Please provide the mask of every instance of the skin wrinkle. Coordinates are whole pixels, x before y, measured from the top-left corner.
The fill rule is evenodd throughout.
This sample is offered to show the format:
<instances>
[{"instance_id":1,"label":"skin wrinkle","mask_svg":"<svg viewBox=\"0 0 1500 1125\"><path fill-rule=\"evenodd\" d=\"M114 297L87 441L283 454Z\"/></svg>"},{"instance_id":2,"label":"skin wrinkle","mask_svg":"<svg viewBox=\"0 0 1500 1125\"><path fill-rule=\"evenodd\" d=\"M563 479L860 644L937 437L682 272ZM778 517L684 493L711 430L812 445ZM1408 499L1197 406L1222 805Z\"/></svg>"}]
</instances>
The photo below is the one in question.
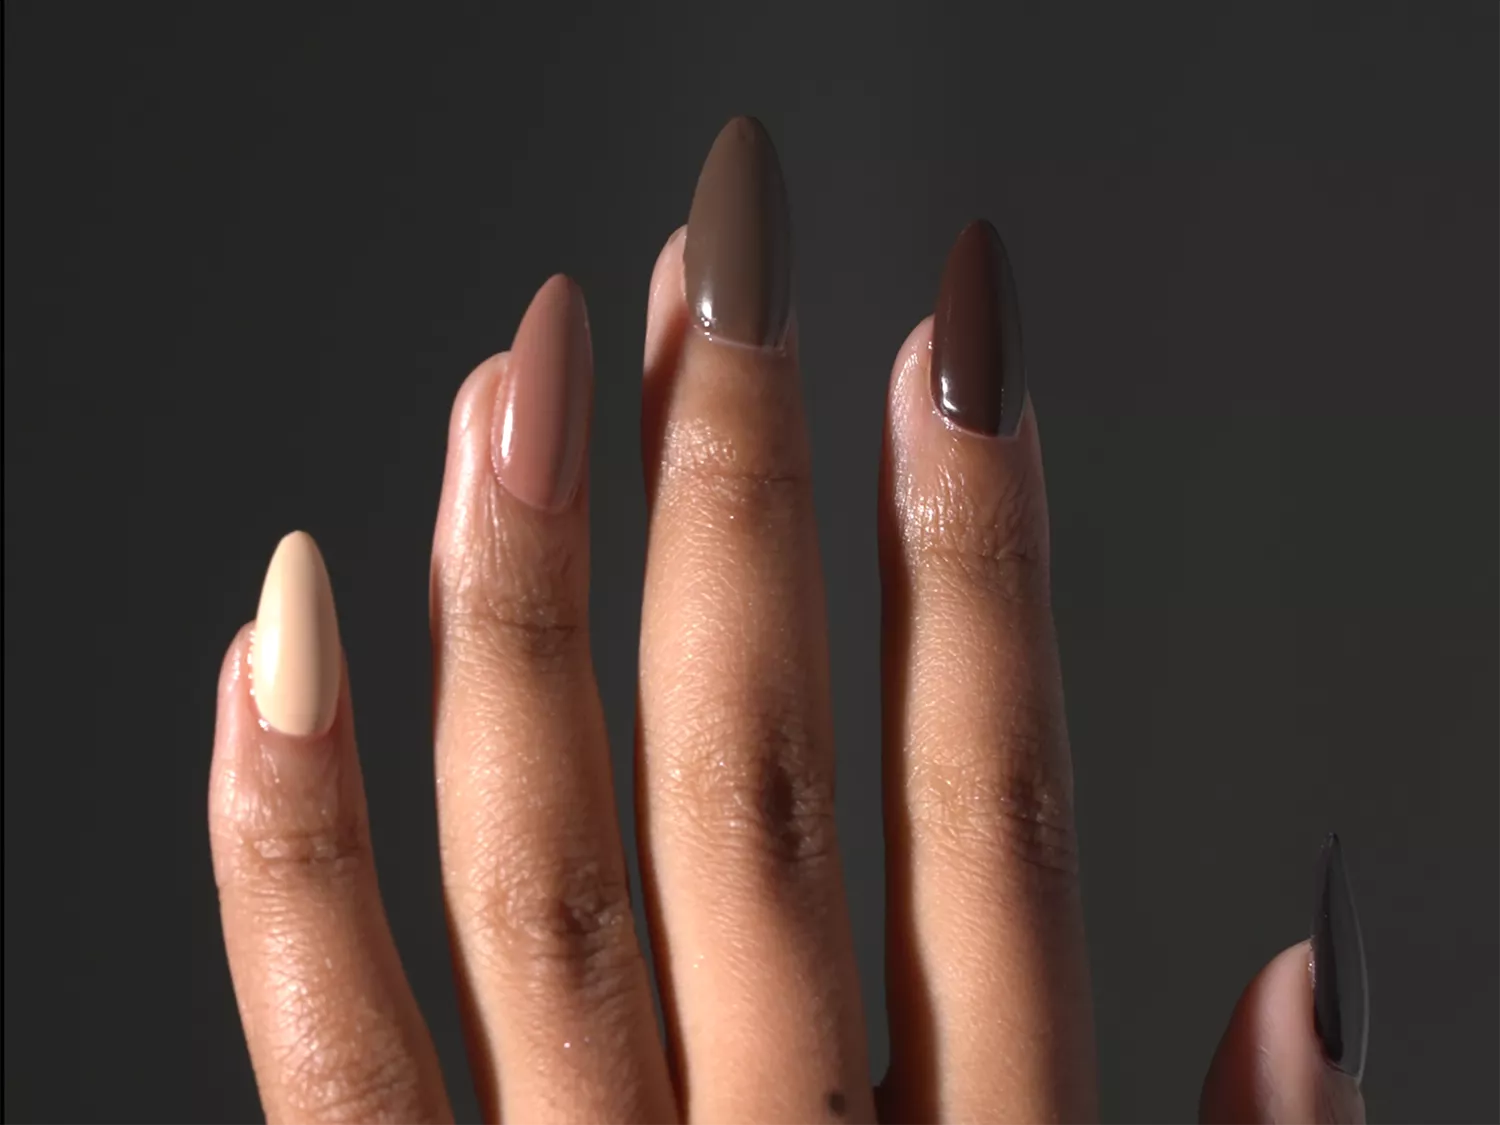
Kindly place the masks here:
<instances>
[{"instance_id":1,"label":"skin wrinkle","mask_svg":"<svg viewBox=\"0 0 1500 1125\"><path fill-rule=\"evenodd\" d=\"M917 582L926 581L926 572L935 572L940 581L965 583L965 594L972 599L976 591L993 591L1007 601L1033 603L1041 609L1050 606L1045 516L1031 510L1038 487L1024 471L1008 476L998 490L989 482L977 487L947 464L936 471L936 483L919 483L913 479L904 480L906 496L898 505L903 521L902 541Z\"/></svg>"},{"instance_id":2,"label":"skin wrinkle","mask_svg":"<svg viewBox=\"0 0 1500 1125\"><path fill-rule=\"evenodd\" d=\"M337 753L313 751L299 763L297 785L284 788L275 763L277 752L259 740L238 758L252 763L249 777L233 766L222 772L219 815L212 826L221 846L217 851L216 877L222 894L250 894L256 897L293 896L324 890L329 881L340 883L359 874L371 860L364 803L348 791L360 782L345 775L345 765Z\"/></svg>"},{"instance_id":3,"label":"skin wrinkle","mask_svg":"<svg viewBox=\"0 0 1500 1125\"><path fill-rule=\"evenodd\" d=\"M755 705L683 703L685 711L696 716L691 725L675 727L656 736L652 749L670 785L661 791L671 807L667 822L682 841L699 853L704 863L733 868L743 860L738 848L746 846L772 860L778 869L785 864L800 865L827 858L834 849L833 778L814 768L809 734L794 717L801 708L778 706L762 712ZM768 808L767 785L785 786L785 793ZM746 742L744 734L747 724L763 733ZM741 747L737 753L725 753L723 747ZM756 748L748 757L743 751L746 745Z\"/></svg>"},{"instance_id":4,"label":"skin wrinkle","mask_svg":"<svg viewBox=\"0 0 1500 1125\"><path fill-rule=\"evenodd\" d=\"M288 1087L313 1095L296 1098L299 1105L319 1115L342 1104L365 1102L373 1109L383 1104L380 1095L411 1088L415 1081L400 1037L389 1030L361 990L308 992L300 974L279 982L280 1009L277 1027L288 1033L276 1047L278 1063L289 1077ZM343 1034L328 1034L328 1028L342 1025ZM350 1081L351 1071L360 1073L358 1081Z\"/></svg>"},{"instance_id":5,"label":"skin wrinkle","mask_svg":"<svg viewBox=\"0 0 1500 1125\"><path fill-rule=\"evenodd\" d=\"M572 547L532 533L512 531L480 536L481 546L467 545L435 555L436 611L437 631L450 642L443 650L482 660L495 656L514 661L522 670L532 670L537 663L564 663L577 656L586 639L586 610L580 605L578 560ZM495 510L495 489L485 489L484 502L491 508L490 525L507 525ZM527 541L511 542L518 535Z\"/></svg>"}]
</instances>

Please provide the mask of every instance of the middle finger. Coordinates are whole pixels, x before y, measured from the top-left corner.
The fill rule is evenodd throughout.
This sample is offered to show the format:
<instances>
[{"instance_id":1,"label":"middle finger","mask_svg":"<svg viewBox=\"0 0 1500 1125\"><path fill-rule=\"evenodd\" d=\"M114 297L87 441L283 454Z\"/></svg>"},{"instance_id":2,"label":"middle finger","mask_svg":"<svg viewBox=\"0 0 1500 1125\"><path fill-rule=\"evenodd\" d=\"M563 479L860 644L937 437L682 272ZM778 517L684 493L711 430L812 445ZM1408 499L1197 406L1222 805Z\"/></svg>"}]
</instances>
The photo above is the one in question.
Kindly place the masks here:
<instances>
[{"instance_id":1,"label":"middle finger","mask_svg":"<svg viewBox=\"0 0 1500 1125\"><path fill-rule=\"evenodd\" d=\"M723 129L701 172L685 237L673 236L657 264L648 326L644 449L652 508L641 639L639 799L642 864L683 1112L690 1120L873 1118L859 993L834 830L833 757L823 601L789 293L790 236L784 187L774 149L760 123L740 117Z\"/></svg>"}]
</instances>

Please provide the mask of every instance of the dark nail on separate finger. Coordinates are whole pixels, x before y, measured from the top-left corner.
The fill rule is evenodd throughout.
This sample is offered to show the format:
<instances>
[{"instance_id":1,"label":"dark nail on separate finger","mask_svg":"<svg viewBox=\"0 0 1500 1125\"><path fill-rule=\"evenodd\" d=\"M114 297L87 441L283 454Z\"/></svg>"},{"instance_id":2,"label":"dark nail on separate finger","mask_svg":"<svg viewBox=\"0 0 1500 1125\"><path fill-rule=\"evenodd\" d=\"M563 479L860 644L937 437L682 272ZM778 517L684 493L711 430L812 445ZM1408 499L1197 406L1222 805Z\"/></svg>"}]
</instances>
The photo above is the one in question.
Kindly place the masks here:
<instances>
[{"instance_id":1,"label":"dark nail on separate finger","mask_svg":"<svg viewBox=\"0 0 1500 1125\"><path fill-rule=\"evenodd\" d=\"M788 200L779 160L767 131L754 117L736 117L721 130L701 170L690 211L684 254L685 293L697 322L713 336L747 345L777 349L784 342L790 311L791 236Z\"/></svg>"},{"instance_id":2,"label":"dark nail on separate finger","mask_svg":"<svg viewBox=\"0 0 1500 1125\"><path fill-rule=\"evenodd\" d=\"M1368 989L1362 936L1337 834L1328 834L1318 860L1312 941L1313 953L1314 1024L1326 1057L1333 1066L1359 1081L1365 1064L1368 1029Z\"/></svg>"},{"instance_id":3,"label":"dark nail on separate finger","mask_svg":"<svg viewBox=\"0 0 1500 1125\"><path fill-rule=\"evenodd\" d=\"M935 310L931 362L932 391L938 408L956 425L986 435L1007 437L1015 434L1025 401L1025 376L1018 301L1009 258L1001 238L990 223L977 219L962 231L948 255Z\"/></svg>"}]
</instances>

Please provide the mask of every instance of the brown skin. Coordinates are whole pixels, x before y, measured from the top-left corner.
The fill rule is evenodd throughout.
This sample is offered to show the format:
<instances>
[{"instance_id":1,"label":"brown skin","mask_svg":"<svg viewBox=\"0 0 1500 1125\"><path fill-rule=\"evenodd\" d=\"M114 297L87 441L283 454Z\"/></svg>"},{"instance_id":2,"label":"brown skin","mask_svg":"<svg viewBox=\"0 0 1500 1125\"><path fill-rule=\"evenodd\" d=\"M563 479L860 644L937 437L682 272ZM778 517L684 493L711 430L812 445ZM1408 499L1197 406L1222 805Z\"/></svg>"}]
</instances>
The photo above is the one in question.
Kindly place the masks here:
<instances>
[{"instance_id":1,"label":"brown skin","mask_svg":"<svg viewBox=\"0 0 1500 1125\"><path fill-rule=\"evenodd\" d=\"M891 383L879 512L882 577L891 1070L877 1090L871 1079L835 829L827 647L794 321L770 348L719 335L692 314L681 231L668 241L654 270L648 316L642 436L651 521L642 616L637 792L645 895L668 1035L659 1041L645 962L633 925L602 716L588 646L588 487L556 488L541 475L515 493L497 470L495 412L528 349L487 360L465 382L455 403L431 569L436 759L443 879L472 1067L489 1121L1088 1120L1098 1116L1090 993L1078 887L1070 760L1049 594L1046 503L1036 411L1023 399L1012 430L957 425L932 395L931 320L916 327L897 358ZM220 692L209 820L229 959L264 1107L269 1121L448 1121L452 1114L431 1043L400 966L377 892L346 677L329 731L294 739L258 721L245 633L230 648ZM1363 1111L1354 1081L1328 1071L1312 1029L1310 980L1280 959L1255 981L1221 1046L1202 1099L1206 1120L1358 1120ZM715 301L723 323L764 329L765 315ZM590 378L558 372L587 394Z\"/></svg>"}]
</instances>

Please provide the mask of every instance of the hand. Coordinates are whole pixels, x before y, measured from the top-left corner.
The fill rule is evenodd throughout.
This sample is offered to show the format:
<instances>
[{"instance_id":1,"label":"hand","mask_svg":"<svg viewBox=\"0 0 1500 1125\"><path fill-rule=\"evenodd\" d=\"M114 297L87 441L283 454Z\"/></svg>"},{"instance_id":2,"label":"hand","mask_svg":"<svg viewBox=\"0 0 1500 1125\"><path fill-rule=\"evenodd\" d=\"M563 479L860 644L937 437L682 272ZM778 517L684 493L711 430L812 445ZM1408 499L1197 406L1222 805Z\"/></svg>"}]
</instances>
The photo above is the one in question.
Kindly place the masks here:
<instances>
[{"instance_id":1,"label":"hand","mask_svg":"<svg viewBox=\"0 0 1500 1125\"><path fill-rule=\"evenodd\" d=\"M739 118L723 130L703 169L687 227L667 241L651 278L643 395L645 469L651 516L641 628L637 776L641 868L667 1032L662 1044L633 913L589 648L587 451L593 358L582 293L562 276L540 288L509 350L479 365L456 396L431 569L436 761L443 879L470 1053L485 1116L504 1120L1082 1120L1097 1116L1090 990L1077 873L1070 760L1049 594L1047 517L1037 419L1025 389L1016 293L1004 247L987 223L967 227L950 253L934 316L915 327L896 359L890 385L878 514L883 590L887 973L892 1069L873 1086L835 837L833 754L823 602L789 284L789 221L777 157L759 124ZM379 899L353 731L353 710L327 573L311 538L285 538L270 563L257 619L232 642L221 676L209 816L230 966L265 1111L272 1121L444 1120L452 1117L433 1047L404 977ZM1211 1068L1200 1108L1206 1120L1359 1120L1364 1041L1363 956L1335 845L1327 850L1318 935L1276 957L1246 990Z\"/></svg>"}]
</instances>

